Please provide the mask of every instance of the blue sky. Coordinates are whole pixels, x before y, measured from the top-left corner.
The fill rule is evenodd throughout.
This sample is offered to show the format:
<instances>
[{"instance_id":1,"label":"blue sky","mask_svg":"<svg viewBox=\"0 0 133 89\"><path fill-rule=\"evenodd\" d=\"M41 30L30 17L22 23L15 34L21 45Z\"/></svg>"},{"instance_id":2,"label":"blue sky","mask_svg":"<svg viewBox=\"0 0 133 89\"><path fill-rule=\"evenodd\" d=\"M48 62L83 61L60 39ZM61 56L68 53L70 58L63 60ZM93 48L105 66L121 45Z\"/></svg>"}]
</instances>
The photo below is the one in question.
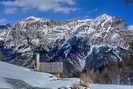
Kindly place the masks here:
<instances>
[{"instance_id":1,"label":"blue sky","mask_svg":"<svg viewBox=\"0 0 133 89\"><path fill-rule=\"evenodd\" d=\"M123 0L0 0L0 24L4 24L9 23L13 24L17 22L18 21L30 16L34 16L38 17L49 18L59 20L63 20L75 18L93 18L100 15L104 13L106 13L113 16L119 16L123 18L129 25L133 25L133 4L126 5Z\"/></svg>"}]
</instances>

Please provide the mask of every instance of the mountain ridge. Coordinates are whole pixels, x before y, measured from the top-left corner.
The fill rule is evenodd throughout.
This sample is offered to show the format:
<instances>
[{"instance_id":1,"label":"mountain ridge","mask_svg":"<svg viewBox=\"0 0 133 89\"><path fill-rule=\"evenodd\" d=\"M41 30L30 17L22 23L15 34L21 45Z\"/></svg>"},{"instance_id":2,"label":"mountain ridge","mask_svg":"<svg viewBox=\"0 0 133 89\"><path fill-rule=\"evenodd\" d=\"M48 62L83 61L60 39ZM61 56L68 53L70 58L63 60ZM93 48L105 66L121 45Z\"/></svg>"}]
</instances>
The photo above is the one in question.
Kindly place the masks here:
<instances>
[{"instance_id":1,"label":"mountain ridge","mask_svg":"<svg viewBox=\"0 0 133 89\"><path fill-rule=\"evenodd\" d=\"M15 50L17 52L22 54L14 59L16 60L11 61L11 63L23 66L30 67L32 66L32 61L34 56L36 52L39 52L41 56L41 61L49 62L60 61L64 62L72 66L71 70L70 68L66 69L66 73L75 73L80 72L85 68L90 69L94 69L98 69L97 64L101 65L99 67L107 66L110 61L113 62L117 61L118 62L124 60L127 56L129 51L130 45L127 43L130 38L131 40L133 36L129 36L127 35L131 32L128 32L128 26L124 20L123 20L119 17L114 16L110 16L106 14L102 14L104 15L99 16L94 19L79 19L61 22L49 19L43 19L34 17L30 17L18 22L13 26L10 28L9 32L5 33L5 35L1 37L1 39L5 39L6 37L6 41L4 40L5 44L5 48L11 48ZM94 65L89 66L91 65L89 64L94 63ZM91 56L96 54L96 57ZM88 58L90 56L91 60ZM127 36L128 38L125 37ZM104 62L106 61L107 63Z\"/></svg>"}]
</instances>

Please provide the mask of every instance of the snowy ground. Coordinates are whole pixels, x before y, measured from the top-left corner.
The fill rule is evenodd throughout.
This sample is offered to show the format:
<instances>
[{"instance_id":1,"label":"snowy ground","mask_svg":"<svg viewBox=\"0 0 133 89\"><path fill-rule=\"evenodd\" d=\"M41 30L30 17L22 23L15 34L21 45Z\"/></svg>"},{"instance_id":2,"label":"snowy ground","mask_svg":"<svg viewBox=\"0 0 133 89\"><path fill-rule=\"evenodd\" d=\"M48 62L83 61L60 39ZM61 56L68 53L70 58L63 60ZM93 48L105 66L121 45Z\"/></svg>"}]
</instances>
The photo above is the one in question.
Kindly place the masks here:
<instances>
[{"instance_id":1,"label":"snowy ground","mask_svg":"<svg viewBox=\"0 0 133 89\"><path fill-rule=\"evenodd\" d=\"M133 89L133 86L123 85L111 85L99 84L93 84L89 86L90 88L91 89Z\"/></svg>"},{"instance_id":2,"label":"snowy ground","mask_svg":"<svg viewBox=\"0 0 133 89\"><path fill-rule=\"evenodd\" d=\"M55 89L63 87L69 87L73 85L73 84L77 84L79 83L79 79L74 78L72 79L67 79L59 80L54 76L50 74L46 73L35 72L31 71L28 69L20 67L10 64L2 62L0 62L0 88L13 88L17 86L17 87L21 87L19 88L22 89L28 89L26 88L21 88L22 87L30 85L32 87L46 88L50 88ZM21 84L16 84L19 83ZM24 83L21 83L22 82Z\"/></svg>"},{"instance_id":3,"label":"snowy ground","mask_svg":"<svg viewBox=\"0 0 133 89\"><path fill-rule=\"evenodd\" d=\"M70 78L61 80L59 80L54 76L50 74L46 73L34 72L28 69L20 67L10 64L2 62L0 62L0 88L8 88L13 89L15 88L13 87L18 87L14 89L44 89L44 88L53 89L63 88L63 87L71 89L69 87L73 86L75 84L79 84L79 79L74 78ZM96 84L93 84L89 85L90 89L133 89L133 86L121 85L110 85ZM26 87L30 87L31 88L26 88ZM39 87L40 88L35 88L35 87Z\"/></svg>"}]
</instances>

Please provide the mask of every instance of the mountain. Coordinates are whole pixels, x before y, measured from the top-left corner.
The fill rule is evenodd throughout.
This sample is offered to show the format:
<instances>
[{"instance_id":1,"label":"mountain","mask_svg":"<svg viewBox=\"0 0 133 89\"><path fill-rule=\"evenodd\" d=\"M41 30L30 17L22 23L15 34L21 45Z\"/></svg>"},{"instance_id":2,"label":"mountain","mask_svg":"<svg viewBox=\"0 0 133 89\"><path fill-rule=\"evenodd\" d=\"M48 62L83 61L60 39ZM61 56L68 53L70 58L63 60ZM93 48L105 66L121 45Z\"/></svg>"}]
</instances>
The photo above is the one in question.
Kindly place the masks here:
<instances>
[{"instance_id":1,"label":"mountain","mask_svg":"<svg viewBox=\"0 0 133 89\"><path fill-rule=\"evenodd\" d=\"M41 61L49 62L53 62L58 61L64 62L65 66L65 73L68 74L76 74L84 70L98 70L105 67L110 63L119 63L129 58L128 54L133 52L131 48L129 43L132 42L133 36L133 32L128 30L128 26L125 21L121 18L116 16L110 16L106 14L102 14L104 15L99 16L94 19L75 19L64 21L62 22L50 19L41 18L33 17L29 17L23 20L16 23L15 25L11 26L9 30L0 36L1 40L4 41L4 49L13 49L14 52L21 54L15 58L12 59L15 59L9 62L18 65L27 67L32 68L32 60L33 60L36 53L40 53L41 57Z\"/></svg>"},{"instance_id":2,"label":"mountain","mask_svg":"<svg viewBox=\"0 0 133 89\"><path fill-rule=\"evenodd\" d=\"M7 25L0 25L0 30L5 29L7 29L12 26L9 24L5 24Z\"/></svg>"}]
</instances>

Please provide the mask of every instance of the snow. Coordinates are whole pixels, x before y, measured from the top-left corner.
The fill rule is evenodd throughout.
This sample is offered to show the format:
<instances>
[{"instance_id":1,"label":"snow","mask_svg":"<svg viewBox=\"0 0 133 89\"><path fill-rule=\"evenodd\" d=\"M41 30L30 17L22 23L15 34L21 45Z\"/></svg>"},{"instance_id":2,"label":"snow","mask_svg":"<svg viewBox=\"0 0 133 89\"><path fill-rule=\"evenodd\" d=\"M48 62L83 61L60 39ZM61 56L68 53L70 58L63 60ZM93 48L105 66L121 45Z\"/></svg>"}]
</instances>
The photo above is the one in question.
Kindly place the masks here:
<instances>
[{"instance_id":1,"label":"snow","mask_svg":"<svg viewBox=\"0 0 133 89\"><path fill-rule=\"evenodd\" d=\"M92 84L88 86L90 87L88 88L93 89L133 89L133 86L125 85L109 85L105 84L107 85L103 84Z\"/></svg>"},{"instance_id":2,"label":"snow","mask_svg":"<svg viewBox=\"0 0 133 89\"><path fill-rule=\"evenodd\" d=\"M0 76L0 88L12 88L12 86L10 84L6 83L6 81L2 78Z\"/></svg>"},{"instance_id":3,"label":"snow","mask_svg":"<svg viewBox=\"0 0 133 89\"><path fill-rule=\"evenodd\" d=\"M116 40L121 37L120 36L118 33L116 33L112 35L111 40L115 41Z\"/></svg>"},{"instance_id":4,"label":"snow","mask_svg":"<svg viewBox=\"0 0 133 89\"><path fill-rule=\"evenodd\" d=\"M38 21L42 19L41 18L33 17L35 16L31 16L27 18L26 19L26 20L33 19L34 21Z\"/></svg>"},{"instance_id":5,"label":"snow","mask_svg":"<svg viewBox=\"0 0 133 89\"><path fill-rule=\"evenodd\" d=\"M128 30L133 30L133 25L129 26L128 25Z\"/></svg>"},{"instance_id":6,"label":"snow","mask_svg":"<svg viewBox=\"0 0 133 89\"><path fill-rule=\"evenodd\" d=\"M39 39L34 39L30 42L33 44L37 46L39 45Z\"/></svg>"},{"instance_id":7,"label":"snow","mask_svg":"<svg viewBox=\"0 0 133 89\"><path fill-rule=\"evenodd\" d=\"M6 82L5 79L5 78L14 79L21 80L34 87L47 88L52 88L52 89L54 88L55 89L63 87L69 87L73 85L73 84L77 84L79 83L79 79L74 78L72 79L67 79L59 80L54 76L50 74L46 73L35 72L25 68L20 67L10 64L2 62L0 62L0 88L12 88L13 86Z\"/></svg>"}]
</instances>

